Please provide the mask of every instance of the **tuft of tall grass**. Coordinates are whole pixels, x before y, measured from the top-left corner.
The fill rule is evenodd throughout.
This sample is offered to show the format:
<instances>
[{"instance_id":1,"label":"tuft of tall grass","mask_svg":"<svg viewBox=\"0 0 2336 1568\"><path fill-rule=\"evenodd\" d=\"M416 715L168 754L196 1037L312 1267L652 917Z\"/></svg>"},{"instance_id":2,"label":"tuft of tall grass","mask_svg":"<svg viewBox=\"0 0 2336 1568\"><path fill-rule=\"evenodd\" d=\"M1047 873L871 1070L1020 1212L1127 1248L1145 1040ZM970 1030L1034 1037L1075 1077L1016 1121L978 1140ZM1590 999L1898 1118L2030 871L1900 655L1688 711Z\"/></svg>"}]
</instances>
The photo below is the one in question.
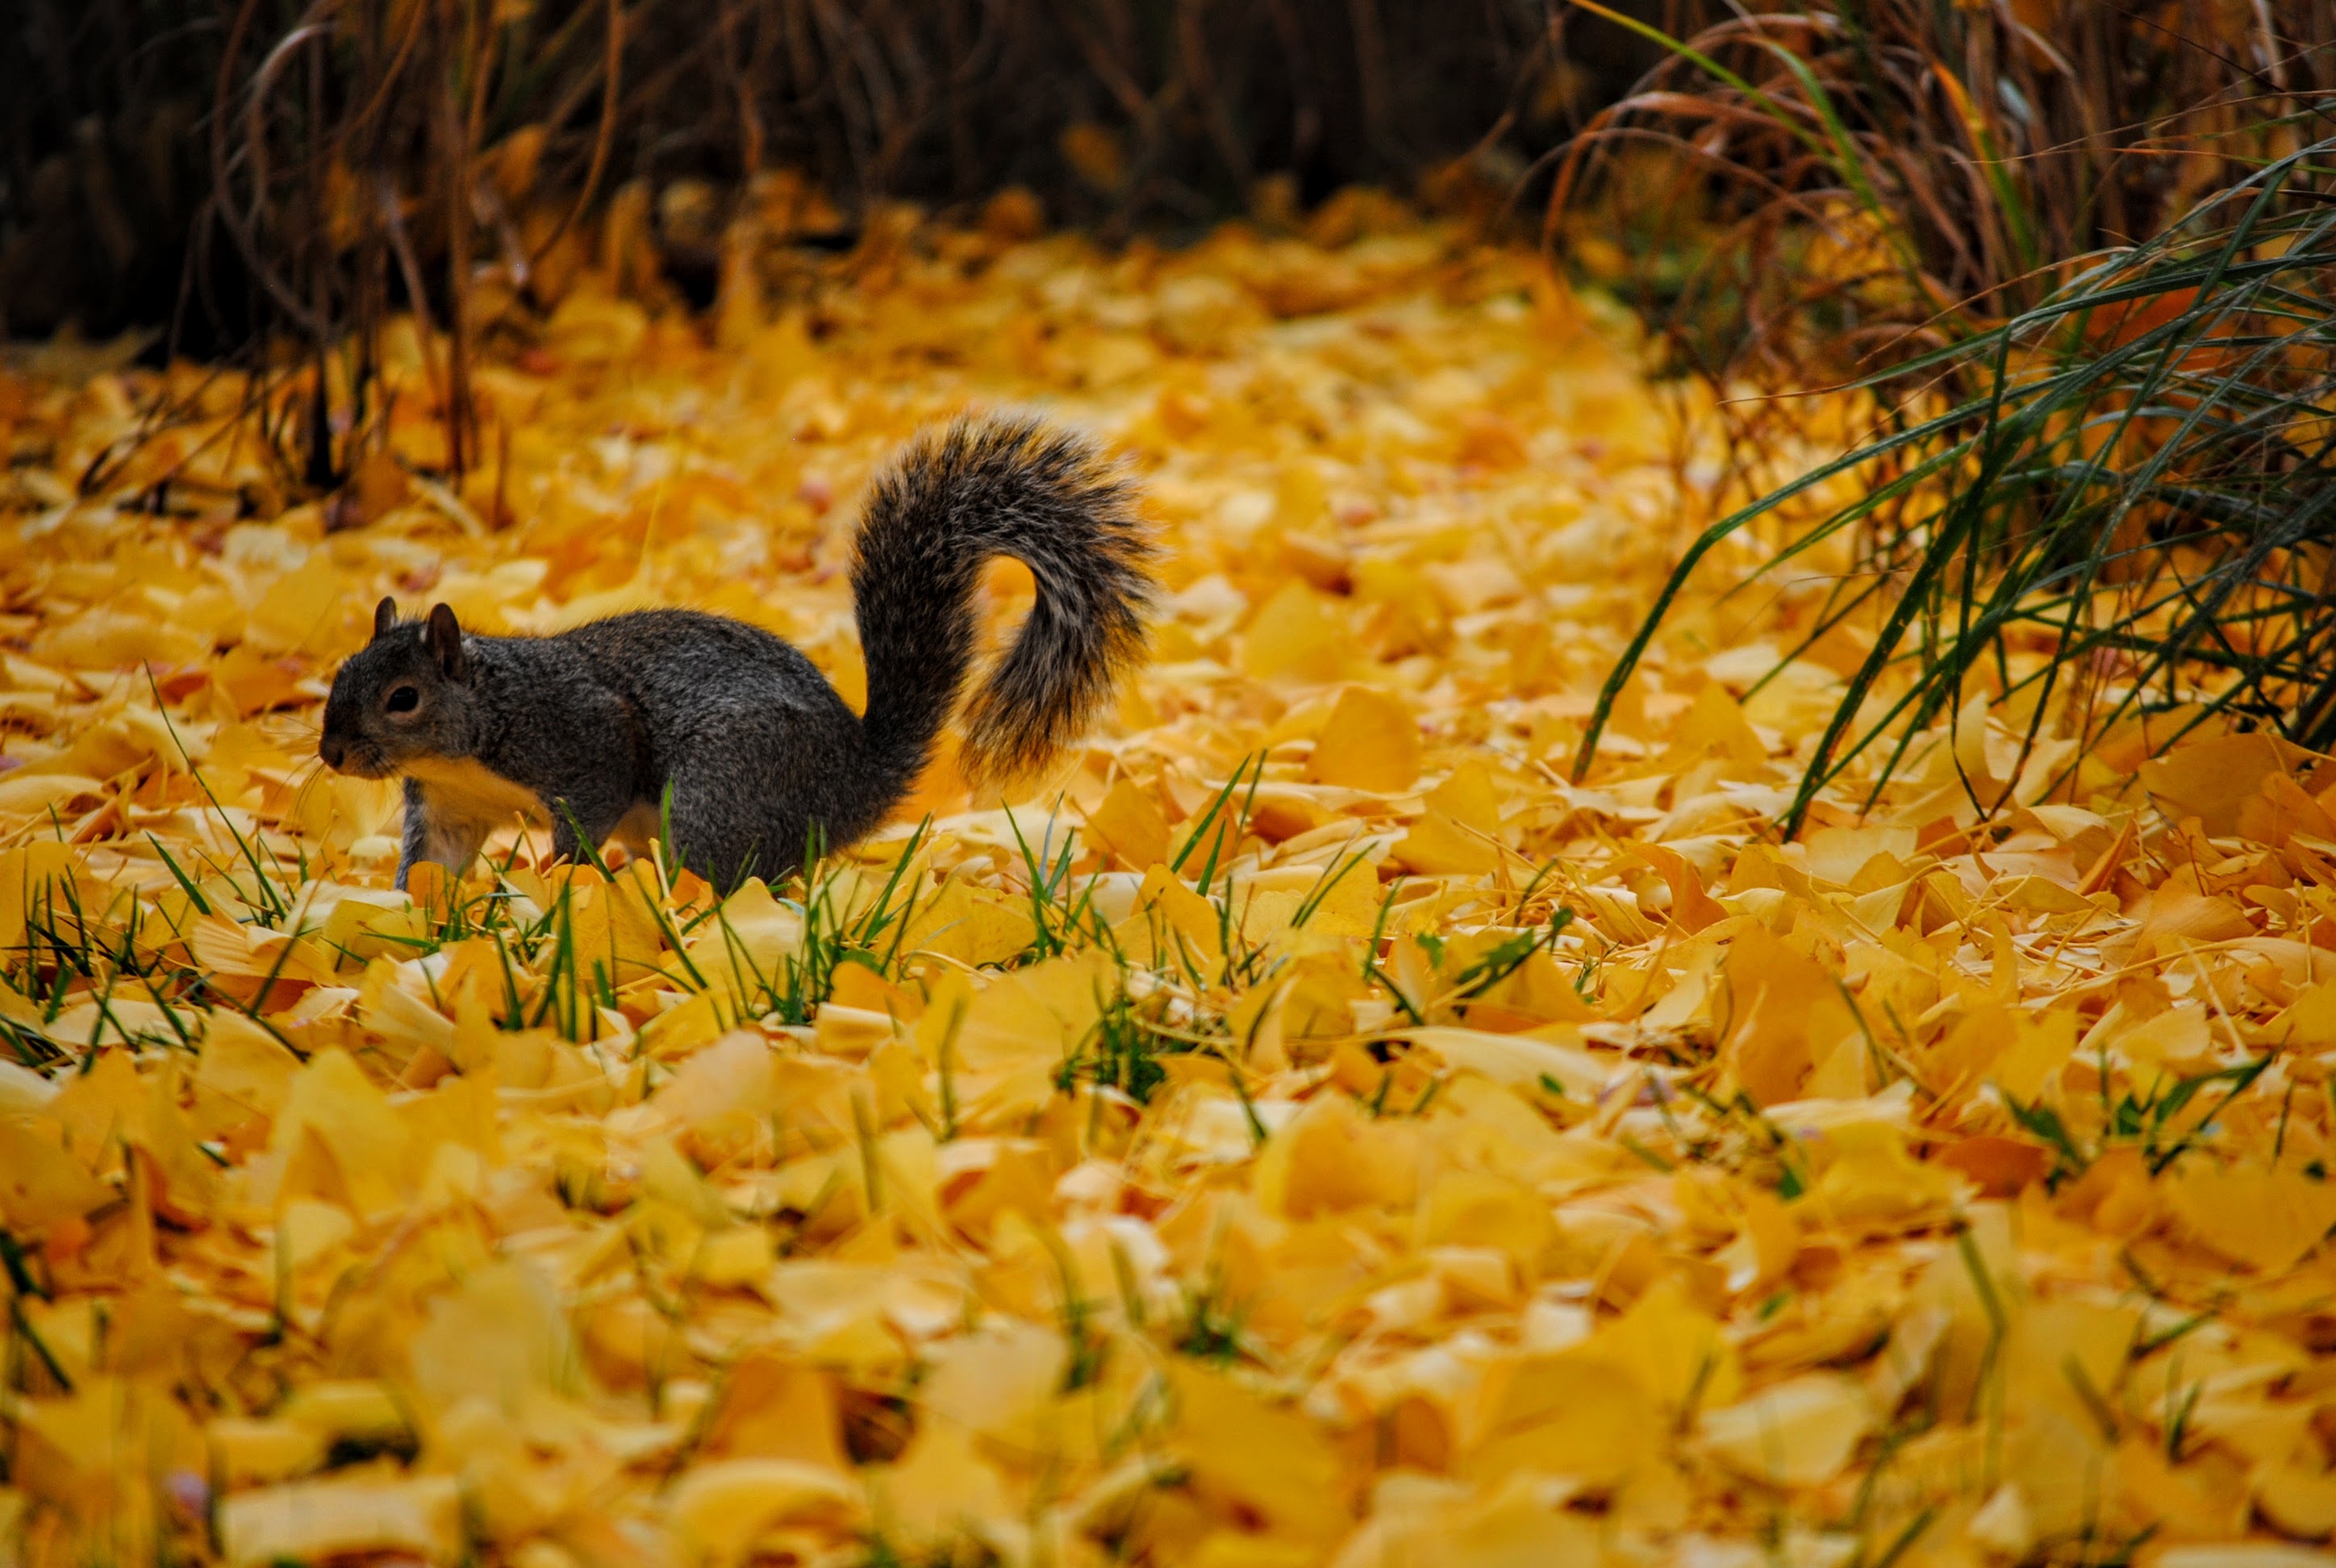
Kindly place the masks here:
<instances>
[{"instance_id":1,"label":"tuft of tall grass","mask_svg":"<svg viewBox=\"0 0 2336 1568\"><path fill-rule=\"evenodd\" d=\"M2184 710L2151 736L2160 744L2219 716L2321 749L2336 742L2336 136L2305 143L2203 199L2154 239L2083 258L2030 305L1857 384L1894 410L1893 423L1867 443L1732 511L1696 539L1609 679L1575 765L1584 770L1620 693L1699 562L1722 542L1844 474L1864 481L1865 493L1797 530L1755 578L1773 579L1837 537L1852 541L1856 569L1835 581L1786 656L1793 658L1839 629L1871 639L1807 765L1782 825L1796 828L1817 793L1874 747L1868 802L1925 733L1982 691L2025 717L2025 755L2056 726L2085 747L2135 714Z\"/></svg>"},{"instance_id":2,"label":"tuft of tall grass","mask_svg":"<svg viewBox=\"0 0 2336 1568\"><path fill-rule=\"evenodd\" d=\"M2061 284L2063 261L2162 233L2208 194L2313 138L2306 122L2336 83L2336 13L2322 5L2223 6L2207 0L2174 0L2149 12L2078 0L1949 5L1917 0L1715 8L1675 33L1600 0L1562 0L1660 48L1663 58L1632 92L1597 113L1566 149L1545 215L1546 236L1577 253L1604 254L1616 287L1658 328L1677 368L1723 381L1806 386L1813 371L1829 379L1921 353L2038 306Z\"/></svg>"}]
</instances>

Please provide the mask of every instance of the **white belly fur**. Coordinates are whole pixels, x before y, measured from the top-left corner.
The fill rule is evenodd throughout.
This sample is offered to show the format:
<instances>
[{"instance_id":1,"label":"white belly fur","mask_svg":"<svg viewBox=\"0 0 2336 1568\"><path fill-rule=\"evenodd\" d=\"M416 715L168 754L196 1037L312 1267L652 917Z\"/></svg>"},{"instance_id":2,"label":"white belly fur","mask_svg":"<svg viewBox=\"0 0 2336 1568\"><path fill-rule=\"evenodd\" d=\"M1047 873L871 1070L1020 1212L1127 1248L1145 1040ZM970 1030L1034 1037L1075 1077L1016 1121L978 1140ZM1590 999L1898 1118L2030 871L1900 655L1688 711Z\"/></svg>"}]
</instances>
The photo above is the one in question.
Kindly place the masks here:
<instances>
[{"instance_id":1,"label":"white belly fur","mask_svg":"<svg viewBox=\"0 0 2336 1568\"><path fill-rule=\"evenodd\" d=\"M430 759L407 767L406 772L420 783L435 815L492 825L506 824L517 814L534 826L549 825L549 818L535 793L500 776L472 759Z\"/></svg>"}]
</instances>

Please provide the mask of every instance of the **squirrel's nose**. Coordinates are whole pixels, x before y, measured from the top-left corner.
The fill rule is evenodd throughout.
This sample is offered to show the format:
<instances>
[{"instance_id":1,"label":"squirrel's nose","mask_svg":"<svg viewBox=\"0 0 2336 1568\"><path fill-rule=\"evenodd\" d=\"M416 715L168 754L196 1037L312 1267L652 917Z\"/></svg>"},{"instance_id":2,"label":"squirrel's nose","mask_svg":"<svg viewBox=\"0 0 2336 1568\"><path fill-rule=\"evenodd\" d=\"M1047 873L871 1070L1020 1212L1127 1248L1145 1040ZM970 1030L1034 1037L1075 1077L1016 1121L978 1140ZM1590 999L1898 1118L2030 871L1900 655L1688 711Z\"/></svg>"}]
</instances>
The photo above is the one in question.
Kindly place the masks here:
<instances>
[{"instance_id":1,"label":"squirrel's nose","mask_svg":"<svg viewBox=\"0 0 2336 1568\"><path fill-rule=\"evenodd\" d=\"M321 759L328 767L337 770L341 767L346 753L345 744L339 737L327 735L321 740L318 747Z\"/></svg>"}]
</instances>

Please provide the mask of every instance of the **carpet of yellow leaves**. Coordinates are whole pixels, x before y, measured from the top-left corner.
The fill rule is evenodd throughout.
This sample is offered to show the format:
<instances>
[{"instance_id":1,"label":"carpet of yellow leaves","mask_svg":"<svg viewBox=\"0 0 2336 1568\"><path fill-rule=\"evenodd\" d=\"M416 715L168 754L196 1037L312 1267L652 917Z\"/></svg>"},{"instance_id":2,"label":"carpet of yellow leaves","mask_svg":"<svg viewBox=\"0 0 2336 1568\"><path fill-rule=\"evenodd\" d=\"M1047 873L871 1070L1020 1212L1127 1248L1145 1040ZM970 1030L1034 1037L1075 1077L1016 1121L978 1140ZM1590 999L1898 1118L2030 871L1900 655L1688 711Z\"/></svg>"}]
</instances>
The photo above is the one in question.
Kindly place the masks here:
<instances>
[{"instance_id":1,"label":"carpet of yellow leaves","mask_svg":"<svg viewBox=\"0 0 2336 1568\"><path fill-rule=\"evenodd\" d=\"M579 285L535 340L480 367L488 461L457 489L414 477L439 462L432 345L393 331L391 447L330 503L289 505L261 425L231 379L49 368L0 377L8 470L0 568L0 1215L7 1319L0 1534L29 1563L394 1560L585 1568L638 1563L1755 1564L2307 1563L2336 1524L2336 766L2255 735L2212 735L2151 764L2137 729L2080 758L1975 698L1865 813L1829 796L1798 842L1767 833L1839 681L1825 647L1757 688L1781 632L1691 604L1577 784L1568 771L1598 684L1712 482L1616 334L1532 262L1352 200L1299 240L1230 230L1175 255L990 231L887 233L773 310L737 290L707 326ZM393 893L394 792L315 770L316 704L384 591L490 630L546 631L641 603L692 603L779 629L860 696L842 561L859 485L898 439L972 401L1043 402L1132 455L1167 541L1171 593L1154 657L1105 735L1014 812L974 808L944 761L896 826L802 886L714 896L653 864L553 868L514 834L471 874ZM989 609L1008 625L1029 586L1001 572ZM148 428L166 388L193 414Z\"/></svg>"}]
</instances>

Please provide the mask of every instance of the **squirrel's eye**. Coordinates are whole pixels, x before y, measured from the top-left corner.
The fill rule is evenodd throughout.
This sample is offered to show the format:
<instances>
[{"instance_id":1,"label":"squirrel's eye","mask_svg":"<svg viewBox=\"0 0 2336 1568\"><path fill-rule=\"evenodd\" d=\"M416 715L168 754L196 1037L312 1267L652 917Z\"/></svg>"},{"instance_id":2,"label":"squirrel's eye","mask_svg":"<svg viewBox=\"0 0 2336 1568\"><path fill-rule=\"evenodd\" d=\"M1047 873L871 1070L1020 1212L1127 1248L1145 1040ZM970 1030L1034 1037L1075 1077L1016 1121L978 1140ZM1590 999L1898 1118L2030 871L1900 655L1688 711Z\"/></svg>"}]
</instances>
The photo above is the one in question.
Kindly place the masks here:
<instances>
[{"instance_id":1,"label":"squirrel's eye","mask_svg":"<svg viewBox=\"0 0 2336 1568\"><path fill-rule=\"evenodd\" d=\"M384 710L391 713L402 713L414 711L419 705L419 693L417 688L411 685L401 685L390 690L384 700Z\"/></svg>"}]
</instances>

